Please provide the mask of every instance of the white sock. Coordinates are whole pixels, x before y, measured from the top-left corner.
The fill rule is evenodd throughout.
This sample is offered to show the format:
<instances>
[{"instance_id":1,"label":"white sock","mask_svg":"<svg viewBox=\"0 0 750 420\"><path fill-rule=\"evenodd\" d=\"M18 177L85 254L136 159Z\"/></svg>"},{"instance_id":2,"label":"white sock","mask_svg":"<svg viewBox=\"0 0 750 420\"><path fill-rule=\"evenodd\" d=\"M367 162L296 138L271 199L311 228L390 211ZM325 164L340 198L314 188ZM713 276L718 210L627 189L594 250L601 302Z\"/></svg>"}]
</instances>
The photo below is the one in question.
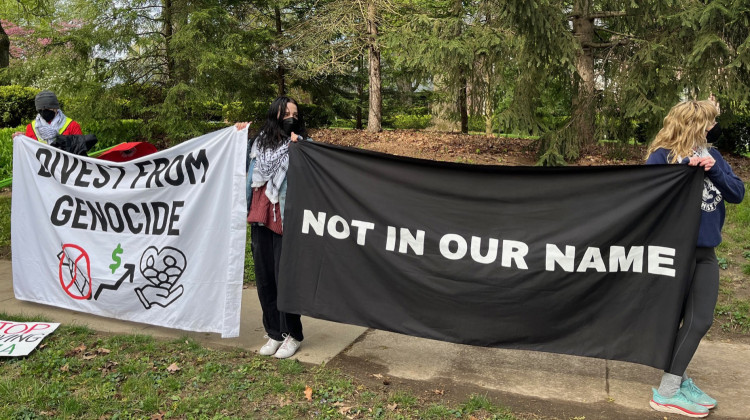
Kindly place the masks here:
<instances>
[{"instance_id":1,"label":"white sock","mask_svg":"<svg viewBox=\"0 0 750 420\"><path fill-rule=\"evenodd\" d=\"M677 375L670 374L665 372L662 377L661 383L659 387L658 392L662 397L671 398L679 391L681 383L682 377Z\"/></svg>"}]
</instances>

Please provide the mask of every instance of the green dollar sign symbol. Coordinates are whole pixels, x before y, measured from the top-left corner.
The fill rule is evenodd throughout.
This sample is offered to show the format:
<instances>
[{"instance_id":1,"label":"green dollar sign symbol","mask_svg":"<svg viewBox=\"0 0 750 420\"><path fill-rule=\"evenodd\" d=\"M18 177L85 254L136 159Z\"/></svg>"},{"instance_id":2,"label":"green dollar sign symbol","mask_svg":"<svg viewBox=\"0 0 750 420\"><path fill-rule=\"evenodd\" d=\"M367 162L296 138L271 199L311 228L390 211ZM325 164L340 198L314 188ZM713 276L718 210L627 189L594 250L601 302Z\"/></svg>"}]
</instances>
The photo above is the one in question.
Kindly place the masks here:
<instances>
[{"instance_id":1,"label":"green dollar sign symbol","mask_svg":"<svg viewBox=\"0 0 750 420\"><path fill-rule=\"evenodd\" d=\"M109 265L110 270L111 268L112 273L113 275L119 266L120 266L121 262L121 258L117 255L122 253L123 249L121 248L121 244L118 243L117 247L113 250L112 254L112 258L114 262L114 263Z\"/></svg>"}]
</instances>

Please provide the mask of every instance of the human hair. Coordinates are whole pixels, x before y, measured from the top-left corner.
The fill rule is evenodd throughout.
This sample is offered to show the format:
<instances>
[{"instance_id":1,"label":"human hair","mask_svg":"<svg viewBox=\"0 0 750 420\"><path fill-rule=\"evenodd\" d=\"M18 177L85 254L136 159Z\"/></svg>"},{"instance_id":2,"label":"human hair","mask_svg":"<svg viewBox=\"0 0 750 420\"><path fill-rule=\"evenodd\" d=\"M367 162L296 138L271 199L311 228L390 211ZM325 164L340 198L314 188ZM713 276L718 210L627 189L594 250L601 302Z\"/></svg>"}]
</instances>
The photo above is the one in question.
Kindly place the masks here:
<instances>
[{"instance_id":1,"label":"human hair","mask_svg":"<svg viewBox=\"0 0 750 420\"><path fill-rule=\"evenodd\" d=\"M715 122L715 119L719 112L713 103L707 100L699 101L692 100L679 103L672 108L664 119L663 126L657 134L648 149L647 156L660 148L669 150L668 161L675 163L682 158L690 157L694 148L707 146L706 133Z\"/></svg>"},{"instance_id":2,"label":"human hair","mask_svg":"<svg viewBox=\"0 0 750 420\"><path fill-rule=\"evenodd\" d=\"M304 137L308 136L304 127L304 121L302 113L298 103L293 99L286 96L278 96L271 104L267 113L265 122L256 140L260 148L270 148L274 149L281 145L285 138L288 137L283 131L283 122L288 102L297 105L299 126L302 132L294 133Z\"/></svg>"}]
</instances>

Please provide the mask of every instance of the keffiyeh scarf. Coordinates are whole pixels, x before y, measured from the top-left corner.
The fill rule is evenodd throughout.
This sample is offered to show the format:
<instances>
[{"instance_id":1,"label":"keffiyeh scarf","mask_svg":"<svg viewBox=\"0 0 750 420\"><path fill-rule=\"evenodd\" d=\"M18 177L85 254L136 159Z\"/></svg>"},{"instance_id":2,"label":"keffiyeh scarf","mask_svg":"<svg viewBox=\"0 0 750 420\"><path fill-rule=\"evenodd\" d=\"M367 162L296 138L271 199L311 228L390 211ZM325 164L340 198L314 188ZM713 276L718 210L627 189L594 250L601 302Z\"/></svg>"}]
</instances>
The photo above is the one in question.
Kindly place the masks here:
<instances>
[{"instance_id":1,"label":"keffiyeh scarf","mask_svg":"<svg viewBox=\"0 0 750 420\"><path fill-rule=\"evenodd\" d=\"M259 141L254 141L251 151L251 158L255 158L256 161L252 175L251 187L256 188L267 184L265 194L273 205L279 202L279 190L286 176L289 164L289 157L288 153L289 141L284 142L282 145L275 149L271 149L265 148L261 150L258 146Z\"/></svg>"},{"instance_id":2,"label":"keffiyeh scarf","mask_svg":"<svg viewBox=\"0 0 750 420\"><path fill-rule=\"evenodd\" d=\"M38 140L48 144L55 139L60 130L66 121L66 117L62 111L59 109L54 119L49 123L42 118L40 114L37 114L35 127L38 135Z\"/></svg>"}]
</instances>

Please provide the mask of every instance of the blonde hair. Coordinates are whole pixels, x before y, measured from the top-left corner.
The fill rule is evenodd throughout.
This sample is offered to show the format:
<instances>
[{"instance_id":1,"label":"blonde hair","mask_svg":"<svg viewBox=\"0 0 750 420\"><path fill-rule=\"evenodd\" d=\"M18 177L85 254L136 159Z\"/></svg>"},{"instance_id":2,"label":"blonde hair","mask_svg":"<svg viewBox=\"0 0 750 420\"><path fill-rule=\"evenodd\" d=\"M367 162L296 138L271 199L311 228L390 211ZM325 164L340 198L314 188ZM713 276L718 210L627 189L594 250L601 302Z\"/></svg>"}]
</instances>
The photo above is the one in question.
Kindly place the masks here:
<instances>
[{"instance_id":1,"label":"blonde hair","mask_svg":"<svg viewBox=\"0 0 750 420\"><path fill-rule=\"evenodd\" d=\"M707 100L699 101L692 100L679 103L672 108L664 119L663 126L654 139L648 149L647 156L660 148L669 150L668 160L672 163L676 163L679 158L691 157L694 147L707 147L706 133L715 122L715 119L719 112L713 103Z\"/></svg>"}]
</instances>

